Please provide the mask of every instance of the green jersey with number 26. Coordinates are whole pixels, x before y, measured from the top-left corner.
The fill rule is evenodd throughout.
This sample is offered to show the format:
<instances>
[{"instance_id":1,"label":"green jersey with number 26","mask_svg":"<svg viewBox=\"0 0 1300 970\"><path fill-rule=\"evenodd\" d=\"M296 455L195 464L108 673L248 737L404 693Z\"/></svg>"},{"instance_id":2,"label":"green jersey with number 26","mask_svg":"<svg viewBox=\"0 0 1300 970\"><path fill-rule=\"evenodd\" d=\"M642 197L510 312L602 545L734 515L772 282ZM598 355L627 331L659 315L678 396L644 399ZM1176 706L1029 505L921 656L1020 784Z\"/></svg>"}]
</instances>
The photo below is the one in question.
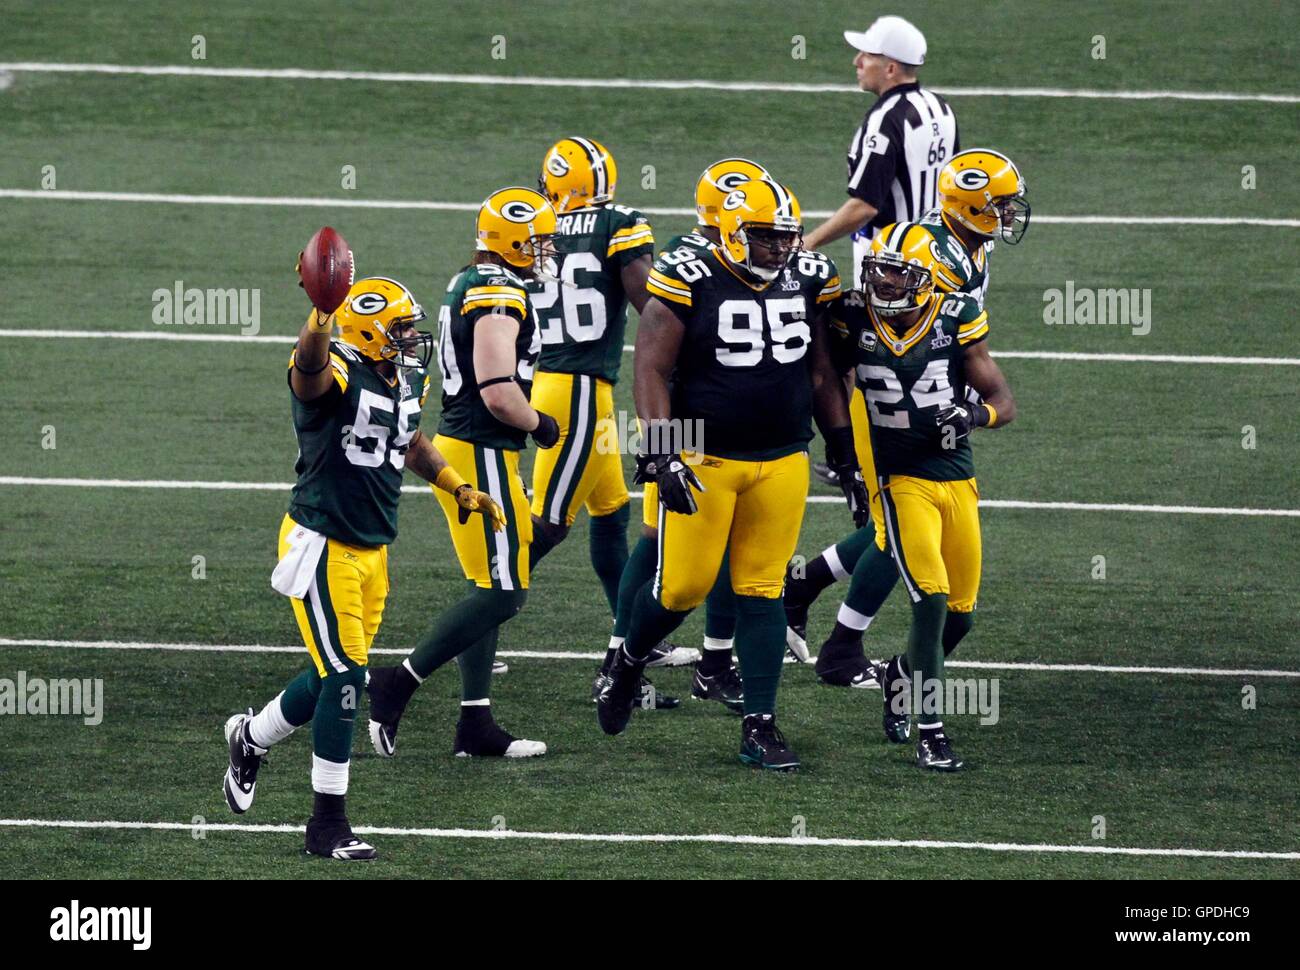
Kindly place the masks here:
<instances>
[{"instance_id":1,"label":"green jersey with number 26","mask_svg":"<svg viewBox=\"0 0 1300 970\"><path fill-rule=\"evenodd\" d=\"M396 383L392 385L376 371L376 365L344 342L331 341L330 362L334 379L325 395L305 403L291 393L293 422L299 449L295 470L298 479L292 490L289 514L296 523L350 545L373 547L390 544L397 535L397 511L407 449L418 427L430 380L425 369L398 369Z\"/></svg>"},{"instance_id":2,"label":"green jersey with number 26","mask_svg":"<svg viewBox=\"0 0 1300 970\"><path fill-rule=\"evenodd\" d=\"M542 347L537 370L593 376L615 383L618 379L626 329L628 300L621 281L621 270L640 257L653 254L654 235L645 217L632 208L611 203L562 213L558 216L555 238L558 280L528 282L529 293L538 318Z\"/></svg>"}]
</instances>

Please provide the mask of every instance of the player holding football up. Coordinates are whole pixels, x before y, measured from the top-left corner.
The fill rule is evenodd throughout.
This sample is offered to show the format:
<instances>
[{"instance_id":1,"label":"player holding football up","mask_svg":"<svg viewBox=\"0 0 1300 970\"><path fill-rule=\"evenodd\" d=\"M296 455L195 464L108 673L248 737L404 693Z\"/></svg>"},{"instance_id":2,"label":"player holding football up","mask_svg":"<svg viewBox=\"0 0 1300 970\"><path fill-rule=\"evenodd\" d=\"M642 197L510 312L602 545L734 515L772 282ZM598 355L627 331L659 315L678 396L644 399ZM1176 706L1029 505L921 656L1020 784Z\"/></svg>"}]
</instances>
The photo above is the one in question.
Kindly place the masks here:
<instances>
[{"instance_id":1,"label":"player holding football up","mask_svg":"<svg viewBox=\"0 0 1300 970\"><path fill-rule=\"evenodd\" d=\"M645 283L651 265L654 243L652 228L638 211L615 203L618 167L608 149L594 140L576 136L559 140L549 148L542 162L539 187L558 213L555 240L557 267L553 278L530 280L528 286L543 343L530 398L533 405L556 418L560 434L557 447L539 453L534 461L530 570L567 536L581 506L590 514L588 553L613 615L617 609L619 585L628 557L629 494L623 473L612 391L621 367L629 301L640 312L647 298ZM694 652L657 647L656 667L689 663L697 656ZM648 681L642 689L658 708L676 707L679 700L651 690ZM593 700L602 680L598 675Z\"/></svg>"},{"instance_id":2,"label":"player holding football up","mask_svg":"<svg viewBox=\"0 0 1300 970\"><path fill-rule=\"evenodd\" d=\"M736 622L735 595L732 590L728 562L726 556L705 602L706 611L702 657L695 670L691 691L695 699L718 701L736 714L743 713L743 687L739 673L732 660ZM672 238L659 257L684 252L698 256L721 243L718 227L722 202L736 187L748 180L770 178L764 167L746 159L730 158L713 163L700 175L695 192L697 230ZM620 583L617 614L609 648L595 694L608 682L608 669L625 638L638 592L654 577L658 548L658 494L653 480L644 484L642 535L634 547Z\"/></svg>"},{"instance_id":3,"label":"player holding football up","mask_svg":"<svg viewBox=\"0 0 1300 970\"><path fill-rule=\"evenodd\" d=\"M604 733L621 734L630 719L648 650L676 627L705 599L727 551L737 607L736 648L744 684L741 760L765 768L788 771L799 766L776 724L775 706L785 644L781 598L784 568L795 548L807 497L809 466L807 448L814 409L855 515L866 515L867 494L854 455L843 387L828 355L823 307L840 293L840 278L829 258L799 251L802 226L797 199L773 180L741 182L723 201L719 227L722 243L703 252L680 250L657 259L646 286L652 294L637 334L635 396L646 436L638 462L638 480L656 482L659 504L659 554L656 577L639 592L625 643L617 654L596 706ZM697 421L703 443L697 452L682 454L683 425Z\"/></svg>"},{"instance_id":4,"label":"player holding football up","mask_svg":"<svg viewBox=\"0 0 1300 970\"><path fill-rule=\"evenodd\" d=\"M941 205L919 220L936 240L934 285L942 291L969 294L983 310L989 282L988 258L997 238L1008 244L1017 244L1027 229L1031 209L1025 199L1025 183L1017 167L1005 155L986 149L973 149L957 153L939 174L938 189ZM798 575L788 575L785 603L790 642L803 643L809 606L826 586L851 574L852 579L833 630L818 653L817 672L825 683L856 687L877 685L880 668L865 659L861 638L898 581L898 573L888 553L875 543L878 537L873 527L852 534L811 561ZM853 394L851 406L858 456L869 481L872 462L868 423L863 395ZM878 496L872 488L873 518L878 519ZM972 403L979 403L978 396L972 393Z\"/></svg>"},{"instance_id":5,"label":"player holding football up","mask_svg":"<svg viewBox=\"0 0 1300 970\"><path fill-rule=\"evenodd\" d=\"M439 495L459 561L472 590L438 618L433 627L400 666L374 668L369 681L371 742L380 757L393 756L400 718L417 687L444 663L458 658L462 684L462 702L452 751L458 756L528 757L546 753L545 743L514 738L495 723L490 706L491 671L500 627L523 608L529 583L529 545L533 535L518 456L530 434L540 448L552 448L560 438L556 419L529 404L528 396L541 343L525 280L537 276L551 257L557 215L548 201L532 189L512 187L496 191L484 201L477 217L477 250L471 262L450 281L440 312L439 362L442 375L442 411L435 445L503 509L504 529L494 532Z\"/></svg>"},{"instance_id":6,"label":"player holding football up","mask_svg":"<svg viewBox=\"0 0 1300 970\"><path fill-rule=\"evenodd\" d=\"M914 671L919 680L919 708L912 711L919 729L916 756L919 767L952 772L962 767L942 728L944 659L971 629L982 569L977 488L969 436L974 428L999 428L1013 421L1017 409L1007 381L987 350L988 320L975 295L943 293L934 284L943 266L936 260L937 244L927 229L914 223L899 223L882 230L873 240L863 266L864 292L849 292L832 311L847 328L856 384L867 404L878 492L876 550L888 549L914 606L907 656L893 658L883 672L886 730L894 742L907 740L906 692ZM983 403L968 403L967 387L977 391Z\"/></svg>"},{"instance_id":7,"label":"player holding football up","mask_svg":"<svg viewBox=\"0 0 1300 970\"><path fill-rule=\"evenodd\" d=\"M292 415L299 448L292 499L280 530L279 561L271 580L275 589L288 596L313 664L257 713L235 714L224 725L230 760L223 787L229 808L240 815L252 807L258 770L267 751L305 723L312 722L314 811L306 826L306 852L343 861L373 860L376 850L353 835L345 811L354 720L366 674L368 652L378 630L388 590L387 547L396 538L398 502L404 466L435 485L447 502L486 531L502 527L505 518L495 501L466 482L418 428L429 381L427 371L433 336L414 328L426 316L405 286L391 279L376 277L355 282L338 311L328 316L314 310L301 331L289 364ZM331 340L337 322L341 339Z\"/></svg>"}]
</instances>

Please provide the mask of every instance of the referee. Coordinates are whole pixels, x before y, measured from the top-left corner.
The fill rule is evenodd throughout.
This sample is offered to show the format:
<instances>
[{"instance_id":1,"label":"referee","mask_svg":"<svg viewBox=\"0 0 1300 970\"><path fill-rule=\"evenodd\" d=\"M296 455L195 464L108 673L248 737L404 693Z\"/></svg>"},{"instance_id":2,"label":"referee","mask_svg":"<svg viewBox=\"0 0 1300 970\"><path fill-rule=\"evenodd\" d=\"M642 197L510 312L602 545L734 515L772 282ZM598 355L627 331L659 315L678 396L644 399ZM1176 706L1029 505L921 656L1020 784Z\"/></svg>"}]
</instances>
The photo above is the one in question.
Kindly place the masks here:
<instances>
[{"instance_id":1,"label":"referee","mask_svg":"<svg viewBox=\"0 0 1300 970\"><path fill-rule=\"evenodd\" d=\"M937 177L949 158L959 150L956 117L945 100L920 86L916 73L925 60L926 42L922 33L906 19L886 15L875 20L865 32L844 31L844 37L858 52L854 60L859 88L878 96L849 146L847 200L831 218L806 236L804 247L812 251L852 233L855 287L862 287L861 266L875 232L898 221L916 221L937 203Z\"/></svg>"}]
</instances>

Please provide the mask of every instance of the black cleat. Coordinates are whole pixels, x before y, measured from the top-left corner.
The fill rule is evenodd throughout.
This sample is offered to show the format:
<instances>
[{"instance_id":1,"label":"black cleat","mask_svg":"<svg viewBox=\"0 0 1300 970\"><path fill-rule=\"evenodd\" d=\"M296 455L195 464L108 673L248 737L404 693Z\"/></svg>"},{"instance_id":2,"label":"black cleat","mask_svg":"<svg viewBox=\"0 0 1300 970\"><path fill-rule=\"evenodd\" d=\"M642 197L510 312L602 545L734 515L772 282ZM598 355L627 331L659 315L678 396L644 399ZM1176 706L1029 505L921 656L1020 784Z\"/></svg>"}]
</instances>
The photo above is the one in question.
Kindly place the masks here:
<instances>
[{"instance_id":1,"label":"black cleat","mask_svg":"<svg viewBox=\"0 0 1300 970\"><path fill-rule=\"evenodd\" d=\"M681 699L658 690L646 677L642 676L640 680L640 694L636 702L637 707L644 710L663 710L677 708L681 703ZM593 703L598 702L601 690L608 684L612 682L612 678L602 670L593 681L591 698Z\"/></svg>"},{"instance_id":2,"label":"black cleat","mask_svg":"<svg viewBox=\"0 0 1300 970\"><path fill-rule=\"evenodd\" d=\"M224 778L223 789L228 806L235 814L242 814L250 808L254 799L257 774L266 754L264 749L256 748L245 739L245 723L252 718L254 712L250 707L246 713L233 715L225 722L224 733L229 753L229 766Z\"/></svg>"},{"instance_id":3,"label":"black cleat","mask_svg":"<svg viewBox=\"0 0 1300 970\"><path fill-rule=\"evenodd\" d=\"M879 687L876 665L866 657L860 643L847 643L840 641L827 640L820 650L814 669L820 681L826 685L864 689L874 689Z\"/></svg>"},{"instance_id":4,"label":"black cleat","mask_svg":"<svg viewBox=\"0 0 1300 970\"><path fill-rule=\"evenodd\" d=\"M346 818L333 818L319 819L314 816L307 822L305 849L306 853L340 861L372 861L378 856L374 847L355 837Z\"/></svg>"},{"instance_id":5,"label":"black cleat","mask_svg":"<svg viewBox=\"0 0 1300 970\"><path fill-rule=\"evenodd\" d=\"M401 667L371 667L367 672L366 685L370 700L369 735L376 754L386 759L395 755L397 729L405 706L394 694L393 683Z\"/></svg>"},{"instance_id":6,"label":"black cleat","mask_svg":"<svg viewBox=\"0 0 1300 970\"><path fill-rule=\"evenodd\" d=\"M896 656L878 667L877 678L882 688L883 708L882 724L885 736L889 742L897 744L906 743L910 738L909 695L911 684L910 679L903 675L898 657Z\"/></svg>"},{"instance_id":7,"label":"black cleat","mask_svg":"<svg viewBox=\"0 0 1300 970\"><path fill-rule=\"evenodd\" d=\"M956 772L964 769L964 762L953 752L950 742L942 730L932 732L922 732L916 747L916 763L920 768L943 772Z\"/></svg>"},{"instance_id":8,"label":"black cleat","mask_svg":"<svg viewBox=\"0 0 1300 970\"><path fill-rule=\"evenodd\" d=\"M498 725L489 713L486 717L467 719L463 717L458 721L453 752L456 757L491 757L522 758L540 756L547 752L547 745L543 742L515 738Z\"/></svg>"},{"instance_id":9,"label":"black cleat","mask_svg":"<svg viewBox=\"0 0 1300 970\"><path fill-rule=\"evenodd\" d=\"M671 667L683 666L696 663L701 659L700 651L694 648L683 647L677 646L667 641L662 641L651 649L644 666L648 668Z\"/></svg>"},{"instance_id":10,"label":"black cleat","mask_svg":"<svg viewBox=\"0 0 1300 970\"><path fill-rule=\"evenodd\" d=\"M733 663L727 670L714 676L705 676L697 666L691 688L691 695L693 699L718 701L732 713L743 714L744 700L743 684L737 666Z\"/></svg>"},{"instance_id":11,"label":"black cleat","mask_svg":"<svg viewBox=\"0 0 1300 970\"><path fill-rule=\"evenodd\" d=\"M793 771L800 767L799 759L788 747L782 733L776 725L773 714L751 714L745 716L742 723L742 744L739 755L741 762L767 770L782 771Z\"/></svg>"},{"instance_id":12,"label":"black cleat","mask_svg":"<svg viewBox=\"0 0 1300 970\"><path fill-rule=\"evenodd\" d=\"M609 681L601 690L597 700L598 723L606 735L619 735L626 729L634 708L642 696L640 687L644 665L630 662L621 648L616 655L608 673Z\"/></svg>"}]
</instances>

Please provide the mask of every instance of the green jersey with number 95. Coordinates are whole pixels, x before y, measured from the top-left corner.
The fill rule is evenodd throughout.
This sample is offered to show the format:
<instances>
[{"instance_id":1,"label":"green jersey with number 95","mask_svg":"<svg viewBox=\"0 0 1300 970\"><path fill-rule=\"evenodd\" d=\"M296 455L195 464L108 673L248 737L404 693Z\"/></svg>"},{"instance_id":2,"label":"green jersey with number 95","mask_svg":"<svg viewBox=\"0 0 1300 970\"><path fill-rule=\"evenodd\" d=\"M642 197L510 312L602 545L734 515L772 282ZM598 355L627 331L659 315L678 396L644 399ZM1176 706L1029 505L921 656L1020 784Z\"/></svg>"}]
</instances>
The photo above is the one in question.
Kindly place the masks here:
<instances>
[{"instance_id":1,"label":"green jersey with number 95","mask_svg":"<svg viewBox=\"0 0 1300 970\"><path fill-rule=\"evenodd\" d=\"M531 280L528 286L543 341L538 370L593 376L615 383L619 376L626 328L628 299L622 284L621 270L637 259L653 253L654 240L652 230L644 216L629 207L612 203L561 213L558 218L554 240L557 251L557 280Z\"/></svg>"},{"instance_id":2,"label":"green jersey with number 95","mask_svg":"<svg viewBox=\"0 0 1300 970\"><path fill-rule=\"evenodd\" d=\"M425 369L397 369L396 383L392 385L376 371L376 365L343 342L331 341L329 364L334 379L325 395L305 403L291 393L293 422L299 449L295 470L298 479L293 489L288 513L295 522L338 541L359 546L374 547L393 543L397 533L397 512L407 448L418 427L430 380Z\"/></svg>"},{"instance_id":3,"label":"green jersey with number 95","mask_svg":"<svg viewBox=\"0 0 1300 970\"><path fill-rule=\"evenodd\" d=\"M972 295L934 293L911 328L899 335L865 303L860 291L850 291L831 307L832 320L843 327L854 369L856 385L866 400L876 475L904 475L935 481L958 481L974 477L974 463L969 438L946 439L935 421L939 410L965 400L966 389L964 353L967 347L988 337L987 316Z\"/></svg>"},{"instance_id":4,"label":"green jersey with number 95","mask_svg":"<svg viewBox=\"0 0 1300 970\"><path fill-rule=\"evenodd\" d=\"M759 289L739 276L715 246L703 251L683 246L660 254L649 275L646 289L674 312L686 329L672 381L672 418L701 422L703 452L717 457L751 461L772 460L805 449L812 436L812 395L808 356L817 309L840 295L840 279L832 261L818 252L799 252L771 283Z\"/></svg>"}]
</instances>

